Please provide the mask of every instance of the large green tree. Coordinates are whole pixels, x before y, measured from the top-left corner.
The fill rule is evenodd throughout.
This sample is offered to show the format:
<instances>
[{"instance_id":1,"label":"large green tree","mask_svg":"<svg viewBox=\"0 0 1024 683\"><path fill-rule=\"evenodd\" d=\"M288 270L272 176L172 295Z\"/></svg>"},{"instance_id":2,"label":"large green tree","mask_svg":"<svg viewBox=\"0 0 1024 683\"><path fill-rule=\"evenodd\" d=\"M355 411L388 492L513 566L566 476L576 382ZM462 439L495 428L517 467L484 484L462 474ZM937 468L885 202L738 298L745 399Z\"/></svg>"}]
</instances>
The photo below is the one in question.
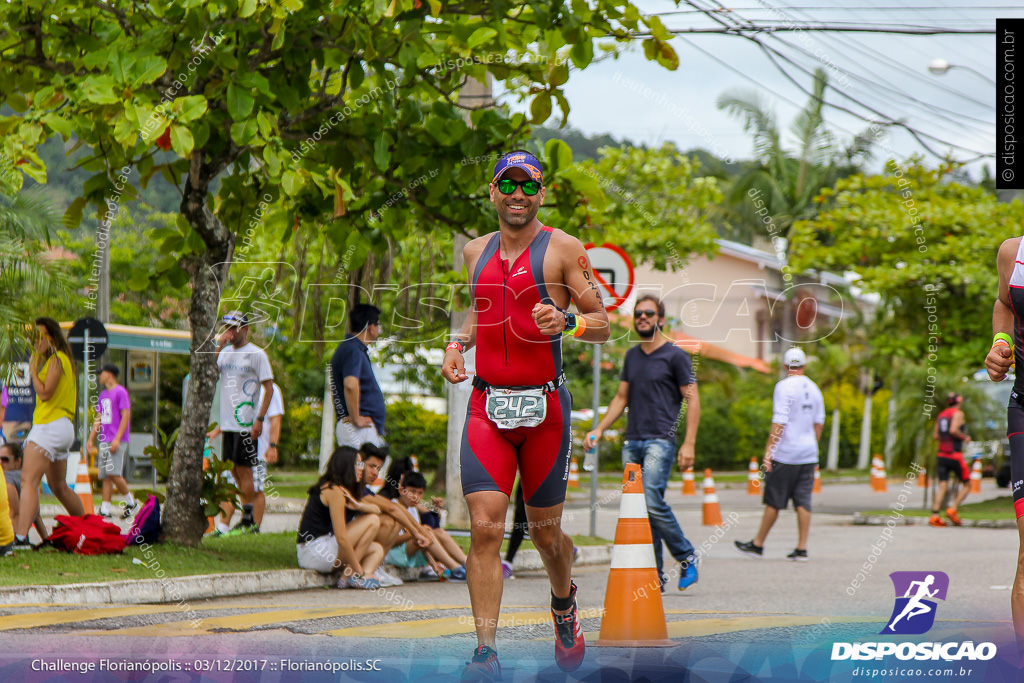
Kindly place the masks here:
<instances>
[{"instance_id":1,"label":"large green tree","mask_svg":"<svg viewBox=\"0 0 1024 683\"><path fill-rule=\"evenodd\" d=\"M569 108L563 90L571 65L584 69L593 59L596 41L629 41L633 31L646 31L645 56L673 69L678 62L659 19L642 16L632 2L615 0L461 2L447 5L437 0L352 0L159 0L149 1L27 0L0 4L0 101L15 112L0 119L3 149L25 173L42 183L47 172L35 148L55 133L91 152L82 167L93 173L66 215L76 225L89 203L102 213L134 194L129 183L137 179L143 188L159 177L181 191L179 226L161 232L154 247L165 253L154 275L192 288L188 319L193 334L190 385L168 487L165 528L171 540L195 544L206 526L199 505L201 448L217 375L214 330L222 288L230 288L229 265L251 231L286 232L298 221L332 218L324 227L334 244L355 245L357 252L370 253L404 230L398 212L388 210L397 194L419 210L419 220L447 230L466 230L482 225L481 179L473 164L525 136L529 123L547 121L556 103L565 116ZM529 98L530 117L458 99L467 78L502 81L513 92ZM274 271L257 265L235 275L237 283L264 293L259 312L271 317L288 303L269 287ZM550 179L560 179L558 192L570 196L588 188L588 179L572 172L567 154L556 154L548 159ZM249 295L229 292L228 299L244 299ZM174 152L168 161L158 151Z\"/></svg>"}]
</instances>

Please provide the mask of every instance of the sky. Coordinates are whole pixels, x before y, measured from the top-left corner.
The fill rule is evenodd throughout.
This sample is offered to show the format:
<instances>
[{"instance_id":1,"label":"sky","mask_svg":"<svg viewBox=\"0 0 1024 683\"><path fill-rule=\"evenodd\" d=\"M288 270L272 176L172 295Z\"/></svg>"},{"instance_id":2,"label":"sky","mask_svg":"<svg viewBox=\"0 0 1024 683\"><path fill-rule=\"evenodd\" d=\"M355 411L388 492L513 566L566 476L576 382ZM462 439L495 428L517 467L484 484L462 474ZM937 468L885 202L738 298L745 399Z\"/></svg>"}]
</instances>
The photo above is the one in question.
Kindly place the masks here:
<instances>
[{"instance_id":1,"label":"sky","mask_svg":"<svg viewBox=\"0 0 1024 683\"><path fill-rule=\"evenodd\" d=\"M829 107L825 114L826 123L843 144L881 119L900 119L921 133L932 152L905 132L893 129L873 165L880 167L881 158L891 153L902 160L913 154L922 154L929 165L937 165L944 154L969 163L968 169L976 179L984 163L994 170L996 37L989 33L928 36L869 33L807 31L761 34L761 40L794 61L776 58L785 71L809 93L815 66L827 69L830 85L825 102L850 109L861 117ZM715 107L722 93L739 91L756 92L776 114L780 129L786 130L809 98L776 67L757 44L735 35L687 34L672 40L681 65L673 72L645 59L639 46L580 71L574 70L565 89L572 108L568 124L588 134L608 133L617 138L653 146L669 140L683 150L702 147L724 157L743 159L753 156L751 136L743 131L742 121ZM694 0L700 8L727 7L732 11L716 15L723 21L752 22L760 26L818 23L905 28L916 26L994 30L996 17L1024 17L1024 5L997 0L864 0L856 6L831 0L737 0L724 6L716 0ZM687 3L641 0L638 4L645 13L662 13L662 20L670 29L719 26ZM943 75L930 74L927 64L937 57L957 66Z\"/></svg>"}]
</instances>

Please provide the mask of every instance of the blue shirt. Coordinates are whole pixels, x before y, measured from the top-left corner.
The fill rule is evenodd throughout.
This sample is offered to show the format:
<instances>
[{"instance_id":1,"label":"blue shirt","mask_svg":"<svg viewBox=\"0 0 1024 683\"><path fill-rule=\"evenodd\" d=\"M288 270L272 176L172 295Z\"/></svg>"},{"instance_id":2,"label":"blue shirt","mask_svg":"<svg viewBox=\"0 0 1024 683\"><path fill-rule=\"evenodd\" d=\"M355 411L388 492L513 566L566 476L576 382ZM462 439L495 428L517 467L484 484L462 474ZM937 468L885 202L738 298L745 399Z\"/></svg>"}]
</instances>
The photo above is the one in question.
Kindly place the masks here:
<instances>
[{"instance_id":1,"label":"blue shirt","mask_svg":"<svg viewBox=\"0 0 1024 683\"><path fill-rule=\"evenodd\" d=\"M675 440L677 423L683 398L680 387L694 383L691 360L688 353L670 342L664 344L648 356L639 345L627 350L620 380L628 383L627 403L629 410L625 440L663 439Z\"/></svg>"},{"instance_id":2,"label":"blue shirt","mask_svg":"<svg viewBox=\"0 0 1024 683\"><path fill-rule=\"evenodd\" d=\"M360 390L359 411L361 415L370 417L381 435L385 433L385 404L383 395L375 377L365 344L356 337L350 334L338 346L331 359L332 381L332 391L334 399L336 415L339 418L350 415L345 399L344 390L344 378L354 376L359 380Z\"/></svg>"}]
</instances>

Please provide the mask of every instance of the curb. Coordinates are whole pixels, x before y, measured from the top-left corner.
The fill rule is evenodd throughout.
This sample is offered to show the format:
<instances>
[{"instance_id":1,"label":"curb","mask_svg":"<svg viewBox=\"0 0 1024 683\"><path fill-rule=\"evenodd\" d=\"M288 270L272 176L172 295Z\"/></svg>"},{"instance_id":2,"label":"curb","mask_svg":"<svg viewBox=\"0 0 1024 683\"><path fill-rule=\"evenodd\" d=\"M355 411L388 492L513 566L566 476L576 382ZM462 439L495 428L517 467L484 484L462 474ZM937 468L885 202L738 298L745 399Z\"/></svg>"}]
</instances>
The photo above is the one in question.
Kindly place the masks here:
<instances>
[{"instance_id":1,"label":"curb","mask_svg":"<svg viewBox=\"0 0 1024 683\"><path fill-rule=\"evenodd\" d=\"M263 572L235 573L139 580L38 586L31 585L0 588L0 605L41 604L61 604L80 605L178 603L203 599L316 588L333 585L337 579L311 570L288 569ZM597 565L610 563L611 550L609 546L580 546L576 565ZM544 569L539 552L532 549L524 549L517 554L513 569L520 571Z\"/></svg>"},{"instance_id":2,"label":"curb","mask_svg":"<svg viewBox=\"0 0 1024 683\"><path fill-rule=\"evenodd\" d=\"M853 525L878 526L887 526L891 519L896 526L928 526L928 517L920 516L903 516L899 518L894 518L888 515L884 516L878 515L864 515L860 513L853 513ZM962 527L995 528L1017 528L1016 521L1007 519L985 519L983 520L963 520Z\"/></svg>"}]
</instances>

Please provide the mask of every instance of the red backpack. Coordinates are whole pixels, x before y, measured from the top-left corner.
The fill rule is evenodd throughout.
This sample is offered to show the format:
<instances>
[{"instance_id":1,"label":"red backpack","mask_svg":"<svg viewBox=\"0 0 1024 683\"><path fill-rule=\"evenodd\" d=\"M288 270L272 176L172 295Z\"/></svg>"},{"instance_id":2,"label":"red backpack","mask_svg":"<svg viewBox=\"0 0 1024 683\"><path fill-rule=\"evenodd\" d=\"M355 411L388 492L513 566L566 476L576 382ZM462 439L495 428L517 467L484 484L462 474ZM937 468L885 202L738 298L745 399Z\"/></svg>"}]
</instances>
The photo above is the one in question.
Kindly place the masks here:
<instances>
[{"instance_id":1,"label":"red backpack","mask_svg":"<svg viewBox=\"0 0 1024 683\"><path fill-rule=\"evenodd\" d=\"M88 514L81 517L59 515L54 518L57 524L48 538L48 544L59 549L78 554L91 555L114 553L121 553L126 545L126 539L117 526L96 515Z\"/></svg>"}]
</instances>

